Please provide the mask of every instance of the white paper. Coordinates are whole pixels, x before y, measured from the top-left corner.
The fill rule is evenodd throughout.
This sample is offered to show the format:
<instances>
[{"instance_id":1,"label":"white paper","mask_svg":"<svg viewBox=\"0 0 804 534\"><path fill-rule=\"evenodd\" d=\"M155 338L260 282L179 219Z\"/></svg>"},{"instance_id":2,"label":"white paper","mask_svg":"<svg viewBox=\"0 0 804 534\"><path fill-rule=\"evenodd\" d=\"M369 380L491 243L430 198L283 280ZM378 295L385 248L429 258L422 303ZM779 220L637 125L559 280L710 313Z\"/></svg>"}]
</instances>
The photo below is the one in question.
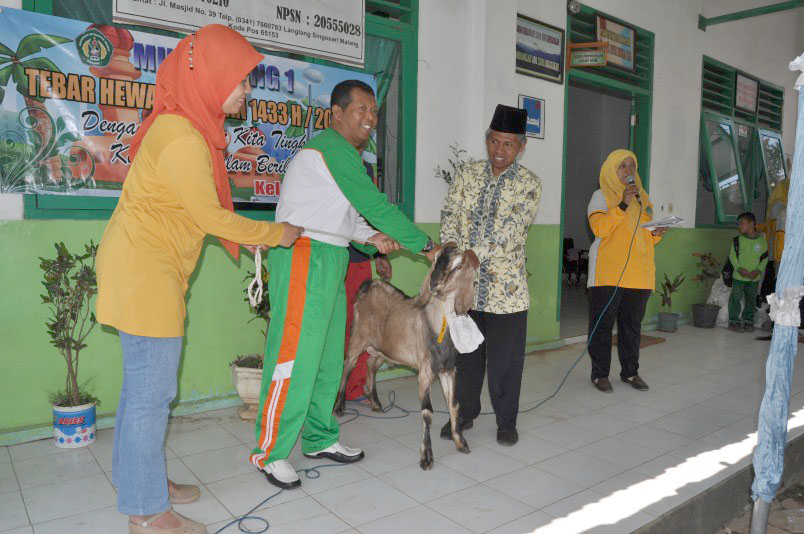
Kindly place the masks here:
<instances>
[{"instance_id":1,"label":"white paper","mask_svg":"<svg viewBox=\"0 0 804 534\"><path fill-rule=\"evenodd\" d=\"M459 353L465 354L473 351L484 341L484 337L475 323L468 315L456 315L455 312L446 314L447 321L452 341Z\"/></svg>"},{"instance_id":2,"label":"white paper","mask_svg":"<svg viewBox=\"0 0 804 534\"><path fill-rule=\"evenodd\" d=\"M658 220L649 221L640 225L640 227L645 228L652 230L657 228L666 227L671 227L680 224L683 220L681 217L671 216L666 218Z\"/></svg>"}]
</instances>

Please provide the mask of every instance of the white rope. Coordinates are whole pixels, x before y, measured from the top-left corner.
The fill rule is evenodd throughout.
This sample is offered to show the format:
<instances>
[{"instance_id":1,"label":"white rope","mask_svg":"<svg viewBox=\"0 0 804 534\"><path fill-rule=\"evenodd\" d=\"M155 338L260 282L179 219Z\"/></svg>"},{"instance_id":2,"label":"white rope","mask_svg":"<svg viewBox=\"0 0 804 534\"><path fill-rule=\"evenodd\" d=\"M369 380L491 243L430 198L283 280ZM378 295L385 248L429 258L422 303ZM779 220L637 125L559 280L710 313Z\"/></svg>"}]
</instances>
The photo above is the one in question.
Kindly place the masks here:
<instances>
[{"instance_id":1,"label":"white rope","mask_svg":"<svg viewBox=\"0 0 804 534\"><path fill-rule=\"evenodd\" d=\"M247 289L247 294L250 305L252 308L256 308L262 300L263 296L263 284L261 272L262 268L262 261L260 249L258 245L255 250L255 277L249 285Z\"/></svg>"}]
</instances>

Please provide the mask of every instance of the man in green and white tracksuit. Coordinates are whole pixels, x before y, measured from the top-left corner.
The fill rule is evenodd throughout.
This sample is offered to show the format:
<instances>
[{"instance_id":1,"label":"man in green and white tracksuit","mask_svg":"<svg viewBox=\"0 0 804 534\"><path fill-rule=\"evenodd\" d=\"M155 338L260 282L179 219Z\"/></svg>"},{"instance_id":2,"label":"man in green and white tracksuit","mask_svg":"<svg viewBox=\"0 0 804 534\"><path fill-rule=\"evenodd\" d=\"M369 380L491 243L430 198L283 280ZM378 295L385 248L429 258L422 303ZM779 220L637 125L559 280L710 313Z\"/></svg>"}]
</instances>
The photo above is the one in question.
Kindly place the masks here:
<instances>
[{"instance_id":1,"label":"man in green and white tracksuit","mask_svg":"<svg viewBox=\"0 0 804 534\"><path fill-rule=\"evenodd\" d=\"M377 122L377 104L371 86L356 80L347 80L334 87L331 97L332 126L307 143L290 164L285 175L276 215L277 222L288 222L306 229L302 237L290 248L273 248L268 253L269 293L272 315L267 337L259 412L256 424L257 445L249 458L275 486L286 488L296 487L302 482L286 459L302 431L302 451L306 456L346 463L361 460L364 451L340 445L338 423L332 412L343 369L346 304L344 282L348 261L349 240L366 253L388 253L403 246L414 252L422 252L432 261L439 248L378 190L366 172L360 154ZM369 242L370 246L358 245L357 241Z\"/></svg>"},{"instance_id":2,"label":"man in green and white tracksuit","mask_svg":"<svg viewBox=\"0 0 804 534\"><path fill-rule=\"evenodd\" d=\"M756 220L754 214L749 211L738 215L738 226L740 234L737 239L737 251L733 242L730 250L729 259L733 268L732 290L729 302L729 330L738 332L753 331L753 325L756 306L756 295L768 261L768 246L764 236L756 231ZM744 297L745 303L741 313L741 302Z\"/></svg>"}]
</instances>

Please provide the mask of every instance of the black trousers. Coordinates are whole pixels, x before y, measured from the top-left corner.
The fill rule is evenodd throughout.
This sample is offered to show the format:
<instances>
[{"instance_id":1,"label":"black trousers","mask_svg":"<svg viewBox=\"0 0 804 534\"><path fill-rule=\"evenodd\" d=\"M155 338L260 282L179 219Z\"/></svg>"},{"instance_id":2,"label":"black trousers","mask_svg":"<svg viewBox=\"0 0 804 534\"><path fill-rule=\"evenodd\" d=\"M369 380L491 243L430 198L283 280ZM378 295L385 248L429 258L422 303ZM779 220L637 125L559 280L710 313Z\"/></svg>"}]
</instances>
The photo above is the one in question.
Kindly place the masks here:
<instances>
[{"instance_id":1,"label":"black trousers","mask_svg":"<svg viewBox=\"0 0 804 534\"><path fill-rule=\"evenodd\" d=\"M629 378L638 374L639 349L641 334L641 324L651 290L641 289L615 288L614 286L590 287L589 296L590 303L589 326L589 334L591 341L589 345L589 352L592 362L591 379L608 378L610 370L612 346L612 330L616 320L618 330L618 351L621 368L620 378ZM593 336L592 331L606 305L611 298L611 303L600 320Z\"/></svg>"},{"instance_id":2,"label":"black trousers","mask_svg":"<svg viewBox=\"0 0 804 534\"><path fill-rule=\"evenodd\" d=\"M490 397L499 430L515 430L518 409L525 350L527 319L527 311L505 314L497 314L471 310L469 314L485 337L485 341L472 353L458 355L456 363L456 398L459 404L459 414L464 423L474 420L481 412L480 398L486 370L488 367L488 384Z\"/></svg>"}]
</instances>

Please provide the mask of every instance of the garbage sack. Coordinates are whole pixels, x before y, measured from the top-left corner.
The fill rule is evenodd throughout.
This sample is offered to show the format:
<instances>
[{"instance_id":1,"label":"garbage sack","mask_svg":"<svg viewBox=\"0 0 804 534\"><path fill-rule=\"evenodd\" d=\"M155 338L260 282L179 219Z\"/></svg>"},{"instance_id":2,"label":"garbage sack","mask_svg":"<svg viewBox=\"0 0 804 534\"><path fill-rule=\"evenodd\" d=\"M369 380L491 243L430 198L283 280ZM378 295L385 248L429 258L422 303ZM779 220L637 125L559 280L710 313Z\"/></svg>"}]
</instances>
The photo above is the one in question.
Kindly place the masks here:
<instances>
[{"instance_id":1,"label":"garbage sack","mask_svg":"<svg viewBox=\"0 0 804 534\"><path fill-rule=\"evenodd\" d=\"M762 305L757 308L755 315L754 326L756 329L760 329L769 331L772 330L772 321L769 315L770 305L765 301Z\"/></svg>"},{"instance_id":2,"label":"garbage sack","mask_svg":"<svg viewBox=\"0 0 804 534\"><path fill-rule=\"evenodd\" d=\"M717 326L724 327L728 327L728 303L732 289L723 283L722 278L719 278L715 280L706 303L719 306L720 308L717 316L716 323Z\"/></svg>"}]
</instances>

